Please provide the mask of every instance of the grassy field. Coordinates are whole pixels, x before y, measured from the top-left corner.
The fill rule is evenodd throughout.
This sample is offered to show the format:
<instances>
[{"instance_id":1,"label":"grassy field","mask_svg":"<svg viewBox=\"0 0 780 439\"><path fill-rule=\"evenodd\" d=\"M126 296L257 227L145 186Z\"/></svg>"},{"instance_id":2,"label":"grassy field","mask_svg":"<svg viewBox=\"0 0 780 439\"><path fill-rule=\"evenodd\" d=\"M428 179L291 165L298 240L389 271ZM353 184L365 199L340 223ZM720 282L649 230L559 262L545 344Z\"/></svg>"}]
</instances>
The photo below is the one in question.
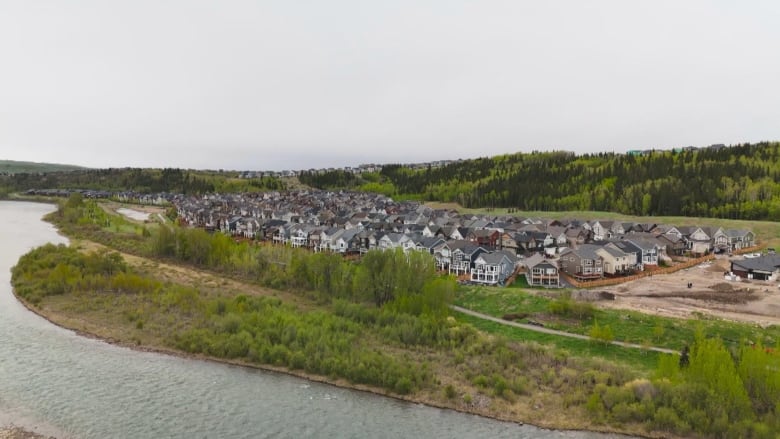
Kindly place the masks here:
<instances>
[{"instance_id":1,"label":"grassy field","mask_svg":"<svg viewBox=\"0 0 780 439\"><path fill-rule=\"evenodd\" d=\"M468 323L480 330L488 333L503 336L511 340L525 342L535 342L545 345L554 346L561 351L560 355L569 355L588 358L599 358L618 363L629 367L642 375L649 375L657 366L659 353L655 352L629 348L548 334L508 326L470 316L459 314L457 320Z\"/></svg>"},{"instance_id":2,"label":"grassy field","mask_svg":"<svg viewBox=\"0 0 780 439\"><path fill-rule=\"evenodd\" d=\"M780 328L773 326L766 328L716 319L695 319L691 320L670 318L623 310L602 309L596 308L592 316L581 320L576 318L558 315L550 311L550 304L556 300L545 295L563 294L559 292L543 292L535 294L519 289L487 287L461 287L457 293L455 303L460 306L501 318L507 314L527 315L521 321L533 320L543 323L547 327L568 332L587 335L595 322L602 326L609 326L612 330L615 340L644 345L649 345L679 350L693 341L695 332L700 329L708 336L721 338L729 345L736 347L743 340L762 343L767 346L777 345L780 340Z\"/></svg>"}]
</instances>

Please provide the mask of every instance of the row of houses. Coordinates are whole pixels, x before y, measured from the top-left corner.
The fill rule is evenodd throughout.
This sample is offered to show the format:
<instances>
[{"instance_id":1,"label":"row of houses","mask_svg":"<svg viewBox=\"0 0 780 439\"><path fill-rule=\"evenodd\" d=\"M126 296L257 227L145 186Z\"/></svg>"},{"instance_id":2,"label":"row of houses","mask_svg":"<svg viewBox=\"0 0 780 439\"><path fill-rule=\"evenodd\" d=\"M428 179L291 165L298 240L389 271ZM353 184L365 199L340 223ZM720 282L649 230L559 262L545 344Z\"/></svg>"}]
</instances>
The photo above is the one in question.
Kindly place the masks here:
<instances>
[{"instance_id":1,"label":"row of houses","mask_svg":"<svg viewBox=\"0 0 780 439\"><path fill-rule=\"evenodd\" d=\"M241 237L304 248L317 252L326 251L347 254L358 254L373 250L403 249L429 252L435 257L438 268L476 282L493 284L502 282L520 267L524 268L530 285L560 286L558 272L562 271L579 280L585 280L631 273L659 264L662 259L687 253L695 256L715 252L729 252L755 245L755 236L750 230L597 220L528 218L511 215L485 215L463 214L449 209L432 209L417 202L397 202L383 195L340 191L275 191L256 193L187 196L179 194L150 194L80 190L30 190L30 195L67 196L76 191L88 198L110 198L122 201L176 206L181 223Z\"/></svg>"},{"instance_id":2,"label":"row of houses","mask_svg":"<svg viewBox=\"0 0 780 439\"><path fill-rule=\"evenodd\" d=\"M296 191L173 197L170 201L176 206L181 223L242 237L309 249L316 252L325 251L347 254L358 254L373 250L402 249L428 252L435 257L438 268L479 283L501 283L522 265L532 285L559 286L558 269L580 279L591 279L640 271L674 255L707 253L715 251L730 251L754 245L755 238L751 231L658 224L576 219L560 220L503 215L486 215L464 214L449 209L434 209L413 201L397 202L383 195L363 193L301 190Z\"/></svg>"}]
</instances>

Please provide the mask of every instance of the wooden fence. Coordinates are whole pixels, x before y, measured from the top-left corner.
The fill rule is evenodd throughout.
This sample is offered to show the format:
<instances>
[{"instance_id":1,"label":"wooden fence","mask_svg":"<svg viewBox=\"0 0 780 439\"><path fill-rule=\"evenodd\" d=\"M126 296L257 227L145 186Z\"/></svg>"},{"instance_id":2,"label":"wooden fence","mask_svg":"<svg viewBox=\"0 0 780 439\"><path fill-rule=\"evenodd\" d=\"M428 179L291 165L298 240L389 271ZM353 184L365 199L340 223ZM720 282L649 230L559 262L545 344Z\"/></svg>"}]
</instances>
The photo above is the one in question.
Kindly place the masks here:
<instances>
[{"instance_id":1,"label":"wooden fence","mask_svg":"<svg viewBox=\"0 0 780 439\"><path fill-rule=\"evenodd\" d=\"M615 285L659 274L669 274L715 259L713 253L699 258L690 259L684 262L680 262L670 267L666 267L640 272L629 276L625 276L610 278L605 278L589 281L578 281L563 273L561 274L569 283L578 288L591 288Z\"/></svg>"},{"instance_id":2,"label":"wooden fence","mask_svg":"<svg viewBox=\"0 0 780 439\"><path fill-rule=\"evenodd\" d=\"M763 250L764 249L764 245L755 245L755 246L738 249L733 251L732 254L734 255L738 255L748 253L759 252Z\"/></svg>"}]
</instances>

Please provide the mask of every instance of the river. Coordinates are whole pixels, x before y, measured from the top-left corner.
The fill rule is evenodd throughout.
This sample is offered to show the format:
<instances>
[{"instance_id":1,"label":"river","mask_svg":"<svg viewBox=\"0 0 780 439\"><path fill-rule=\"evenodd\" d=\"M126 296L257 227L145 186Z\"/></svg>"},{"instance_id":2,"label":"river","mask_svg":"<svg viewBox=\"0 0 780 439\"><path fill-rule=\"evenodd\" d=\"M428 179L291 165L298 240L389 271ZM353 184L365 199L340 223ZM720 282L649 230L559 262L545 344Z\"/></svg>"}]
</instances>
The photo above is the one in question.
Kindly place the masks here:
<instances>
[{"instance_id":1,"label":"river","mask_svg":"<svg viewBox=\"0 0 780 439\"><path fill-rule=\"evenodd\" d=\"M605 438L614 436L583 432L551 431L408 403L367 393L307 381L282 374L133 350L86 338L52 324L23 307L11 293L10 269L22 253L47 242L66 243L50 224L40 221L43 215L53 210L52 206L38 203L0 202L0 363L0 426L12 423L30 430L62 438L207 438L317 437L338 438Z\"/></svg>"}]
</instances>

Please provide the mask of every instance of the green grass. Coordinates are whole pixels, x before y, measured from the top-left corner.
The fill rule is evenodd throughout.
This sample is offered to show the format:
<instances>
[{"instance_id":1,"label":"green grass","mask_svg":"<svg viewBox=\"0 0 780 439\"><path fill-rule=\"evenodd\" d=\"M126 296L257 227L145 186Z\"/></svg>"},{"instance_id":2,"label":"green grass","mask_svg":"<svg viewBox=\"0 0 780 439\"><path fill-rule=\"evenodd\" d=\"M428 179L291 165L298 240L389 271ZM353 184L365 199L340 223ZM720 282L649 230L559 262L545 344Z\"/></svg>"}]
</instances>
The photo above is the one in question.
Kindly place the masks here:
<instances>
[{"instance_id":1,"label":"green grass","mask_svg":"<svg viewBox=\"0 0 780 439\"><path fill-rule=\"evenodd\" d=\"M719 337L725 341L727 345L736 346L743 340L760 341L766 346L776 346L780 340L780 327L774 326L763 328L756 325L726 321L714 318L680 319L657 316L626 310L597 309L593 317L581 321L573 318L563 318L549 312L548 306L553 299L516 289L504 289L489 287L461 287L456 296L455 303L460 306L497 317L512 313L525 314L529 316L521 321L535 320L543 322L548 328L587 335L596 320L602 326L610 326L616 340L643 345L649 345L679 350L693 342L695 331L700 328L709 337ZM560 294L561 290L556 290L553 294Z\"/></svg>"},{"instance_id":2,"label":"green grass","mask_svg":"<svg viewBox=\"0 0 780 439\"><path fill-rule=\"evenodd\" d=\"M535 342L546 345L552 345L567 352L573 356L591 358L599 358L619 363L630 367L640 374L647 375L655 369L658 363L658 353L639 349L627 348L544 333L513 327L461 314L456 314L456 320L468 323L485 332L506 337L511 340L523 342Z\"/></svg>"}]
</instances>

